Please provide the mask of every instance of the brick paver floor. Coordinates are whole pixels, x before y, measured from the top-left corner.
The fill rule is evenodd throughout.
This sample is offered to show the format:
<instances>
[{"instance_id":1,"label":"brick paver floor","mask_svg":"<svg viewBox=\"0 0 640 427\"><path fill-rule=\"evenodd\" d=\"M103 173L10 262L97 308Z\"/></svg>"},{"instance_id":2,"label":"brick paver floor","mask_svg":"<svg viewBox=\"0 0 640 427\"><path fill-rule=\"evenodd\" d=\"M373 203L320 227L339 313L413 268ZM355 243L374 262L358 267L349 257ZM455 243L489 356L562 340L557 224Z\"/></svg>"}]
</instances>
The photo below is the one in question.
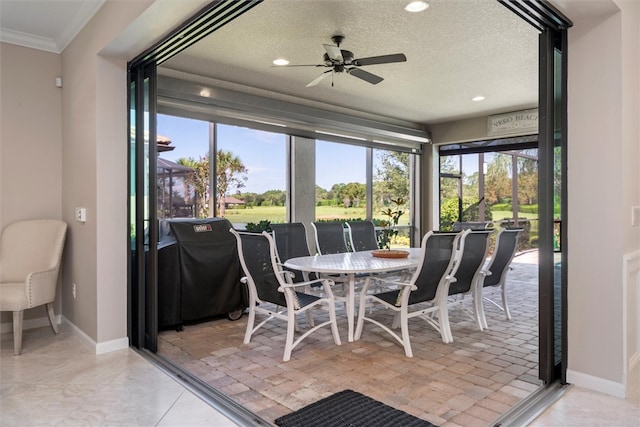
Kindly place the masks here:
<instances>
[{"instance_id":1,"label":"brick paver floor","mask_svg":"<svg viewBox=\"0 0 640 427\"><path fill-rule=\"evenodd\" d=\"M411 340L414 358L405 357L403 348L384 331L372 324L365 323L361 340L349 343L346 338L346 322L342 304L338 304L338 325L342 340L342 346L335 346L329 328L323 328L305 339L293 352L290 362L283 362L285 323L276 320L255 334L250 345L242 344L247 316L235 322L222 319L184 327L183 331L162 331L159 337L159 354L173 361L262 417L270 421L338 391L352 389L440 426L485 426L540 386L538 371L538 293L537 252L516 257L507 278L508 299L513 320L506 321L503 313L488 303L484 305L489 329L480 332L468 315L458 308L449 312L454 343L444 344L435 330L420 318L410 320ZM499 302L500 296L497 289L485 290ZM380 318L390 315L381 311Z\"/></svg>"}]
</instances>

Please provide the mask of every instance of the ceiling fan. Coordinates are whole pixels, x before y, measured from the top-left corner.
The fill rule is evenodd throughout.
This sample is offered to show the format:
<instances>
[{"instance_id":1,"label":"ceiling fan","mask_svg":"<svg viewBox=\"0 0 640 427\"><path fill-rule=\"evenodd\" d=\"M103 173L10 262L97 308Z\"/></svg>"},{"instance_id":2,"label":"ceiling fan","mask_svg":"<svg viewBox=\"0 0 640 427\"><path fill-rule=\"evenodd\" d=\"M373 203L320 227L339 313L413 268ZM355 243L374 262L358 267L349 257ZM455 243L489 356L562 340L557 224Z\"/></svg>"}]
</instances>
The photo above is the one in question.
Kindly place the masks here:
<instances>
[{"instance_id":1,"label":"ceiling fan","mask_svg":"<svg viewBox=\"0 0 640 427\"><path fill-rule=\"evenodd\" d=\"M330 68L305 86L310 87L315 86L328 76L337 73L345 73L361 79L372 84L377 84L384 80L383 78L359 68L363 66L381 64L400 62L404 62L407 60L405 55L401 53L355 59L352 51L340 49L340 45L346 37L339 35L335 35L331 38L335 45L322 44L326 52L323 56L323 64L295 65L288 65L284 67L302 67L306 66L315 67L323 67Z\"/></svg>"}]
</instances>

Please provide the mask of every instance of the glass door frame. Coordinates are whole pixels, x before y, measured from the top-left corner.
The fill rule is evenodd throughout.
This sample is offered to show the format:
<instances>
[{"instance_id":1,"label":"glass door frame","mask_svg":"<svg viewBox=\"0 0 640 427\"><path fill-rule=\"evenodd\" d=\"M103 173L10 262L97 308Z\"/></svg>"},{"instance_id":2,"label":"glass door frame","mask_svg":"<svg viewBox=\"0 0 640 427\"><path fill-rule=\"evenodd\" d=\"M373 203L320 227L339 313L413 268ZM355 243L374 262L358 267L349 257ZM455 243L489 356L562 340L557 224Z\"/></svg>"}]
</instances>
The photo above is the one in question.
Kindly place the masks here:
<instances>
[{"instance_id":1,"label":"glass door frame","mask_svg":"<svg viewBox=\"0 0 640 427\"><path fill-rule=\"evenodd\" d=\"M148 191L148 199L143 194L155 185L155 155L156 128L155 119L157 100L155 91L157 66L258 4L263 0L249 0L240 2L233 0L219 0L209 4L189 20L128 64L130 92L129 107L132 116L130 124L134 136L130 137L130 194L134 201L129 200L129 214L134 216L130 253L129 280L129 329L132 346L154 352L157 345L157 326L154 322L157 310L157 213L155 209L155 191ZM540 167L539 172L541 261L540 266L541 296L540 301L540 369L541 377L547 384L557 379L565 380L566 362L566 268L562 268L561 300L562 306L562 360L558 365L554 359L553 250L553 154L556 141L560 144L563 160L566 161L566 34L571 22L545 0L497 0L540 30L540 123ZM562 261L566 267L566 182L562 188L563 250ZM135 255L144 253L145 245L144 232L148 224L148 257ZM554 102L557 86L561 89L559 102ZM145 219L145 207L153 206ZM558 61L561 72L556 74ZM560 81L553 80L559 74ZM561 52L559 57L553 52Z\"/></svg>"}]
</instances>

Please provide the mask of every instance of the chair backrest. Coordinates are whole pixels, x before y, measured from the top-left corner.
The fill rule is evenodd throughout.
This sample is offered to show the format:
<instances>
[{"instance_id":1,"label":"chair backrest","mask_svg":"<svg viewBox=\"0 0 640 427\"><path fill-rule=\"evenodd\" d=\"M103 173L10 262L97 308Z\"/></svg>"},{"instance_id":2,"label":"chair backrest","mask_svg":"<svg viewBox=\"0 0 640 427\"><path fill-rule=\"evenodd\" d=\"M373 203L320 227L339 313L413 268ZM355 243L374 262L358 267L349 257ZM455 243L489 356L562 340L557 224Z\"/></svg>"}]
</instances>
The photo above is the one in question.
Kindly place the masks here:
<instances>
[{"instance_id":1,"label":"chair backrest","mask_svg":"<svg viewBox=\"0 0 640 427\"><path fill-rule=\"evenodd\" d=\"M311 256L306 236L306 230L303 223L298 222L294 223L270 224L272 231L276 246L278 258L282 263L291 258L306 256Z\"/></svg>"},{"instance_id":2,"label":"chair backrest","mask_svg":"<svg viewBox=\"0 0 640 427\"><path fill-rule=\"evenodd\" d=\"M411 292L409 298L409 304L415 304L420 302L431 301L436 297L438 286L443 282L447 275L455 273L454 269L455 251L462 233L437 233L429 232L423 238L421 246L421 264L412 277L412 283L418 288Z\"/></svg>"},{"instance_id":3,"label":"chair backrest","mask_svg":"<svg viewBox=\"0 0 640 427\"><path fill-rule=\"evenodd\" d=\"M248 282L248 286L252 287L255 292L258 299L265 302L269 302L286 308L286 300L284 294L277 289L280 287L280 281L277 274L277 270L274 268L275 250L267 234L248 233L240 232L230 228L230 232L235 235L238 247L238 254L243 271Z\"/></svg>"},{"instance_id":4,"label":"chair backrest","mask_svg":"<svg viewBox=\"0 0 640 427\"><path fill-rule=\"evenodd\" d=\"M303 223L298 222L294 223L270 224L272 230L273 238L275 242L277 255L280 262L283 263L291 258L307 256L311 256L306 235L306 230ZM302 272L298 270L285 269L294 273L294 282L304 281L304 276ZM312 279L317 278L312 273Z\"/></svg>"},{"instance_id":5,"label":"chair backrest","mask_svg":"<svg viewBox=\"0 0 640 427\"><path fill-rule=\"evenodd\" d=\"M29 220L12 223L4 228L0 239L0 262L2 266L0 270L0 282L24 282L30 273L39 271L56 270L56 277L59 270L66 234L67 224L59 220ZM53 284L53 292L55 295L55 286L56 280Z\"/></svg>"},{"instance_id":6,"label":"chair backrest","mask_svg":"<svg viewBox=\"0 0 640 427\"><path fill-rule=\"evenodd\" d=\"M354 252L378 249L378 244L376 236L375 226L373 222L368 220L369 221L355 221L346 223L348 231L351 247Z\"/></svg>"},{"instance_id":7,"label":"chair backrest","mask_svg":"<svg viewBox=\"0 0 640 427\"><path fill-rule=\"evenodd\" d=\"M484 278L484 286L497 286L502 283L515 254L517 246L518 235L523 229L512 229L502 228L499 232L496 238L496 246L492 257L488 264L487 269L491 274Z\"/></svg>"},{"instance_id":8,"label":"chair backrest","mask_svg":"<svg viewBox=\"0 0 640 427\"><path fill-rule=\"evenodd\" d=\"M484 230L482 231L469 231L461 240L461 253L458 262L458 267L455 274L456 281L452 283L449 289L449 295L468 293L479 276L484 266L488 251L489 244L489 237L492 232L491 230Z\"/></svg>"},{"instance_id":9,"label":"chair backrest","mask_svg":"<svg viewBox=\"0 0 640 427\"><path fill-rule=\"evenodd\" d=\"M344 236L344 229L342 223L339 221L333 221L329 222L311 222L314 229L316 246L317 252L322 255L327 254L346 253L348 250Z\"/></svg>"}]
</instances>

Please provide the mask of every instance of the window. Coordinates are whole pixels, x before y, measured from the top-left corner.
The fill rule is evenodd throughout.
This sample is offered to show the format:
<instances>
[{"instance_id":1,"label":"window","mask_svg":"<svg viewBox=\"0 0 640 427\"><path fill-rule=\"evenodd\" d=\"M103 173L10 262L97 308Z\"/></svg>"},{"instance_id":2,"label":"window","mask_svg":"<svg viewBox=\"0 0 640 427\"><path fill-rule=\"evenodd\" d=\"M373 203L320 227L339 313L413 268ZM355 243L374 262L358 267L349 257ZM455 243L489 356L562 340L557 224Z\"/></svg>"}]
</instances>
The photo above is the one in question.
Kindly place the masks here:
<instances>
[{"instance_id":1,"label":"window","mask_svg":"<svg viewBox=\"0 0 640 427\"><path fill-rule=\"evenodd\" d=\"M208 175L209 165L208 161L209 151L209 122L164 115L158 115L158 137L157 146L158 150L157 169L157 200L158 218L195 217L208 217L208 194L209 180Z\"/></svg>"},{"instance_id":2,"label":"window","mask_svg":"<svg viewBox=\"0 0 640 427\"><path fill-rule=\"evenodd\" d=\"M366 147L317 140L316 145L316 220L355 219L363 219L367 218L366 208L367 204L366 195L366 169L367 151Z\"/></svg>"},{"instance_id":3,"label":"window","mask_svg":"<svg viewBox=\"0 0 640 427\"><path fill-rule=\"evenodd\" d=\"M258 224L261 220L279 223L286 221L286 202L287 198L286 177L287 173L286 154L286 135L230 125L216 124L217 134L216 140L217 152L217 216L227 217L234 225Z\"/></svg>"},{"instance_id":4,"label":"window","mask_svg":"<svg viewBox=\"0 0 640 427\"><path fill-rule=\"evenodd\" d=\"M538 225L538 148L521 148L523 140L530 146L533 137L513 138L520 144L509 146L508 140L502 140L501 151L489 151L498 149L499 145L483 143L486 149L477 149L482 143L473 143L468 146L443 146L440 151L440 229L449 230L455 221L471 222L482 221L492 221L498 226L524 226L525 232L521 235L520 249L537 247Z\"/></svg>"},{"instance_id":5,"label":"window","mask_svg":"<svg viewBox=\"0 0 640 427\"><path fill-rule=\"evenodd\" d=\"M373 208L372 217L375 223L379 225L385 224L399 227L398 234L393 238L391 245L398 247L409 247L410 243L412 214L410 210L411 203L410 199L411 189L410 179L411 173L409 153L378 149L373 149L372 177L373 189ZM397 224L393 223L397 218Z\"/></svg>"}]
</instances>

